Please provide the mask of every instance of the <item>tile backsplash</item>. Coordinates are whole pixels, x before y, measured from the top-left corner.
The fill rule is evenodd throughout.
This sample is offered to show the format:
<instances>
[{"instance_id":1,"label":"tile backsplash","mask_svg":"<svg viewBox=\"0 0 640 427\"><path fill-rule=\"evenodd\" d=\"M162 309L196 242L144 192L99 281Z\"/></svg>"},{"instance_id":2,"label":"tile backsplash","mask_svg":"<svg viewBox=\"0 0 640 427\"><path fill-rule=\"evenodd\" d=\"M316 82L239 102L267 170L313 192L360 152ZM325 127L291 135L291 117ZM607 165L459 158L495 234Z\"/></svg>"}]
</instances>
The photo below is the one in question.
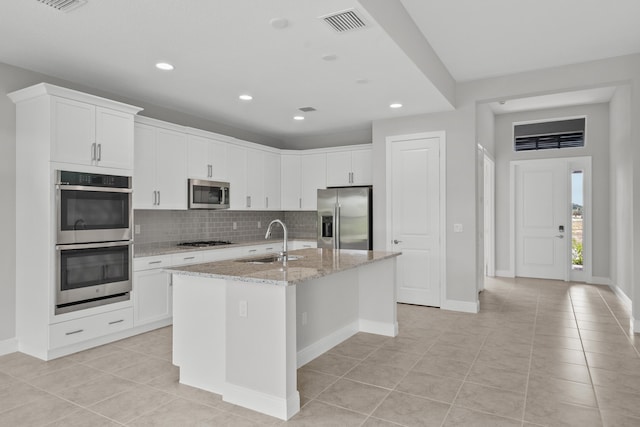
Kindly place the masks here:
<instances>
[{"instance_id":1,"label":"tile backsplash","mask_svg":"<svg viewBox=\"0 0 640 427\"><path fill-rule=\"evenodd\" d=\"M134 235L134 242L138 245L163 247L172 246L180 242L198 240L228 240L234 242L258 241L263 239L269 222L275 219L281 219L288 226L289 238L316 239L316 211L242 211L220 210L176 210L172 211L158 210L134 210L134 216L135 229L139 227L140 233ZM273 228L272 237L277 238L282 238L282 228L278 226Z\"/></svg>"}]
</instances>

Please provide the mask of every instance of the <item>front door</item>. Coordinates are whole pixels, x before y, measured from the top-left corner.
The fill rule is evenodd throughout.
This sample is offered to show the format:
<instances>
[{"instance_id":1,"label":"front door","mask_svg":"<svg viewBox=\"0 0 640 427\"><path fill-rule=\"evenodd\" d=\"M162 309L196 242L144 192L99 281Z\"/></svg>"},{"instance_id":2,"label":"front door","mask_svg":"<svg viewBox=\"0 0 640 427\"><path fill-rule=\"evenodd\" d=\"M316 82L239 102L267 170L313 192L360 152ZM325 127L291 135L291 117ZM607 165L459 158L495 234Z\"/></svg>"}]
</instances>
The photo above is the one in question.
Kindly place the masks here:
<instances>
[{"instance_id":1,"label":"front door","mask_svg":"<svg viewBox=\"0 0 640 427\"><path fill-rule=\"evenodd\" d=\"M568 221L568 175L566 159L545 159L515 163L515 228L516 276L562 280L568 280L568 249L567 244L572 233L566 228L572 226Z\"/></svg>"},{"instance_id":2,"label":"front door","mask_svg":"<svg viewBox=\"0 0 640 427\"><path fill-rule=\"evenodd\" d=\"M440 238L440 137L426 137L392 142L391 150L391 213L393 244L393 250L402 251L402 255L398 258L397 269L398 302L439 307L441 303Z\"/></svg>"}]
</instances>

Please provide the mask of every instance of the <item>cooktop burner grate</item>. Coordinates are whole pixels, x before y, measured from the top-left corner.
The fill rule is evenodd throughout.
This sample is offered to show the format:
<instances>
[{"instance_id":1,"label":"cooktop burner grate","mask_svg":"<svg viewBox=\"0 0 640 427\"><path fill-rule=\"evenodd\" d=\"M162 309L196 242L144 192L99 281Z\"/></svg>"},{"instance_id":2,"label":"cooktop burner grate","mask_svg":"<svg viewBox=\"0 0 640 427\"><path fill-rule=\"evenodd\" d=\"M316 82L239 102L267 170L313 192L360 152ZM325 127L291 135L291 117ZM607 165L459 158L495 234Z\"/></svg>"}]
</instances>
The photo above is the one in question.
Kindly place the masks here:
<instances>
[{"instance_id":1,"label":"cooktop burner grate","mask_svg":"<svg viewBox=\"0 0 640 427\"><path fill-rule=\"evenodd\" d=\"M203 247L214 246L227 245L232 244L232 242L219 240L215 240L211 241L200 241L184 242L177 244L177 246L190 247Z\"/></svg>"}]
</instances>

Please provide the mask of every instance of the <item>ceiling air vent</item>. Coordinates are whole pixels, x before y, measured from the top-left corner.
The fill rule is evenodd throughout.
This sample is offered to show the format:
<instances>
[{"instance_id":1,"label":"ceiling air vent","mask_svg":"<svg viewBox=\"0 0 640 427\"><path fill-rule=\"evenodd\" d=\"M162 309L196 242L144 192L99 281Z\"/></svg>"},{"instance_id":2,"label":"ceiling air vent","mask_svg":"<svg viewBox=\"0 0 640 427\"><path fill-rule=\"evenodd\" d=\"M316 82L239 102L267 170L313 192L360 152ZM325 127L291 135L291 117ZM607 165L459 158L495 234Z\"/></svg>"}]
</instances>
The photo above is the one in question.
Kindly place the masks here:
<instances>
[{"instance_id":1,"label":"ceiling air vent","mask_svg":"<svg viewBox=\"0 0 640 427\"><path fill-rule=\"evenodd\" d=\"M303 112L312 112L317 110L313 107L302 107L298 109Z\"/></svg>"},{"instance_id":2,"label":"ceiling air vent","mask_svg":"<svg viewBox=\"0 0 640 427\"><path fill-rule=\"evenodd\" d=\"M66 12L70 11L86 3L87 0L36 0L39 2L54 8L61 11Z\"/></svg>"},{"instance_id":3,"label":"ceiling air vent","mask_svg":"<svg viewBox=\"0 0 640 427\"><path fill-rule=\"evenodd\" d=\"M341 33L366 27L365 21L357 13L354 9L350 9L343 11L327 15L320 17L337 32Z\"/></svg>"}]
</instances>

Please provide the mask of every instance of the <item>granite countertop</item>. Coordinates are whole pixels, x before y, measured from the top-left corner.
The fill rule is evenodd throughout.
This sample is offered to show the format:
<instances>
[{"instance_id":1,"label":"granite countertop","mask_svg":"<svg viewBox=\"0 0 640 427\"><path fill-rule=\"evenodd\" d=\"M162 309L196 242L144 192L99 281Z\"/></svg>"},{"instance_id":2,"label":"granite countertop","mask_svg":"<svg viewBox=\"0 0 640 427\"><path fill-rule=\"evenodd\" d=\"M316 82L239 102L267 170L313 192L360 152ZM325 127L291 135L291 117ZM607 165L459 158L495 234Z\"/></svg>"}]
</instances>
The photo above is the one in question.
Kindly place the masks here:
<instances>
[{"instance_id":1,"label":"granite countertop","mask_svg":"<svg viewBox=\"0 0 640 427\"><path fill-rule=\"evenodd\" d=\"M247 260L265 258L265 254L248 258L207 263L171 268L166 271L176 274L226 279L248 282L282 285L294 285L306 281L371 263L395 257L401 254L400 252L369 251L359 250L340 250L311 248L292 251L288 254L302 257L297 260L288 261L288 266L283 267L281 262L276 262L269 264L256 264L246 262Z\"/></svg>"},{"instance_id":2,"label":"granite countertop","mask_svg":"<svg viewBox=\"0 0 640 427\"><path fill-rule=\"evenodd\" d=\"M160 247L152 244L142 244L136 245L134 241L134 258L162 255L167 255L177 253L204 251L233 248L237 247L261 245L266 244L282 244L282 238L274 238L255 241L242 242L225 245L202 247L180 246L175 246L177 245ZM287 242L298 241L315 241L315 238L310 238L306 239L302 238L290 238Z\"/></svg>"}]
</instances>

